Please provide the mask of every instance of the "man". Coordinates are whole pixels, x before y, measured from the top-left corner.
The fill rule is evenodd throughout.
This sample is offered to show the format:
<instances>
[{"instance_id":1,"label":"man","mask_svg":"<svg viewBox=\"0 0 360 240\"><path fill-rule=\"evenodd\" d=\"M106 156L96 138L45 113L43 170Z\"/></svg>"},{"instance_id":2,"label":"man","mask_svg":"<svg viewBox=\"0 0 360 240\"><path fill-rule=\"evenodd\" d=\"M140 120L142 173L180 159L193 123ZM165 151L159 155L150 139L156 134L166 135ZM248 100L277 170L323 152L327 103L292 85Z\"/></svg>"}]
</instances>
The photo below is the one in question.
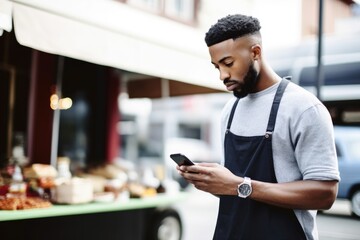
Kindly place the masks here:
<instances>
[{"instance_id":1,"label":"man","mask_svg":"<svg viewBox=\"0 0 360 240\"><path fill-rule=\"evenodd\" d=\"M230 15L219 20L206 34L205 40L209 49L212 64L219 70L220 78L228 90L233 92L235 98L231 99L223 109L222 122L222 132L224 147L224 164L199 163L193 166L178 166L179 173L197 188L218 196L220 200L219 210L214 239L275 239L318 239L316 223L316 209L330 209L336 197L339 178L331 118L326 108L315 96L276 74L267 63L263 55L259 21L253 17L241 15Z\"/></svg>"}]
</instances>

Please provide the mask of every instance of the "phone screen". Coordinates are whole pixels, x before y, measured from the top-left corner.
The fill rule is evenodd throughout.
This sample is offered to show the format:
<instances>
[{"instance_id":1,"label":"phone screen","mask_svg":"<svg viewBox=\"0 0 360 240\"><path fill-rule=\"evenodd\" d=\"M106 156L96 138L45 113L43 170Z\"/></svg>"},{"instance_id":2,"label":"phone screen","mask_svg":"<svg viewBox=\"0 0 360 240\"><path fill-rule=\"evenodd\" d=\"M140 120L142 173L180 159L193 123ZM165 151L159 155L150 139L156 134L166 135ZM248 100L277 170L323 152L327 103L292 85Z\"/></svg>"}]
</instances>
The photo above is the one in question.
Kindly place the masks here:
<instances>
[{"instance_id":1,"label":"phone screen","mask_svg":"<svg viewBox=\"0 0 360 240\"><path fill-rule=\"evenodd\" d=\"M170 156L179 166L184 165L193 165L195 164L184 155L179 153L175 153L177 154L171 154Z\"/></svg>"}]
</instances>

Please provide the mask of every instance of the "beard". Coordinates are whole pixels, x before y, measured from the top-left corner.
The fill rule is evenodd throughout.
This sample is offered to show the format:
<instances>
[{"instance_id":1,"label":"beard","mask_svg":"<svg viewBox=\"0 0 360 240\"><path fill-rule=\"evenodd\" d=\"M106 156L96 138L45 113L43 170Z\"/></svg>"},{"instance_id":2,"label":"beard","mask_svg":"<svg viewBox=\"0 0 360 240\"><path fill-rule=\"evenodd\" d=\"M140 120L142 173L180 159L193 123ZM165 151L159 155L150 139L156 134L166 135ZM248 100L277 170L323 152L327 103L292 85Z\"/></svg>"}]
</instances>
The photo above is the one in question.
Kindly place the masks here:
<instances>
[{"instance_id":1,"label":"beard","mask_svg":"<svg viewBox=\"0 0 360 240\"><path fill-rule=\"evenodd\" d=\"M247 96L250 93L254 92L259 79L259 74L254 67L253 63L250 63L249 66L248 70L244 78L244 82L241 87L241 88L234 89L233 93L235 97L239 98L243 98Z\"/></svg>"}]
</instances>

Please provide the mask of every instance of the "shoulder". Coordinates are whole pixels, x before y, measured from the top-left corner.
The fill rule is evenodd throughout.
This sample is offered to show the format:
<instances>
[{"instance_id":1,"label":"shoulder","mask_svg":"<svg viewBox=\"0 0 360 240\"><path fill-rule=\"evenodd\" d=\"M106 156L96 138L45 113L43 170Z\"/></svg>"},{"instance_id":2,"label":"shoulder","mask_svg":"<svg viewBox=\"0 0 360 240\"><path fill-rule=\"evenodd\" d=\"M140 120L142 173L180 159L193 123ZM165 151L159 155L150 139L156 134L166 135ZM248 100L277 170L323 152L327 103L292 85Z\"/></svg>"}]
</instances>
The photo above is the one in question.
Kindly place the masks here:
<instances>
[{"instance_id":1,"label":"shoulder","mask_svg":"<svg viewBox=\"0 0 360 240\"><path fill-rule=\"evenodd\" d=\"M290 82L285 90L283 97L280 104L281 112L286 112L290 115L294 117L296 116L299 117L305 113L309 111L313 111L316 109L322 113L328 114L328 112L326 108L323 104L315 95L303 88L291 82Z\"/></svg>"},{"instance_id":2,"label":"shoulder","mask_svg":"<svg viewBox=\"0 0 360 240\"><path fill-rule=\"evenodd\" d=\"M285 91L279 107L279 110L276 125L285 126L287 127L282 129L275 126L277 130L284 134L284 131L287 131L288 136L292 139L292 143L295 145L300 136L312 136L316 139L320 139L315 135L321 134L327 137L331 136L332 128L332 120L329 111L317 97L303 88L293 83L289 83L289 84Z\"/></svg>"},{"instance_id":3,"label":"shoulder","mask_svg":"<svg viewBox=\"0 0 360 240\"><path fill-rule=\"evenodd\" d=\"M300 86L294 83L290 82L289 83L284 93L284 99L290 101L302 102L300 106L304 106L305 108L312 105L316 105L322 102L312 93Z\"/></svg>"}]
</instances>

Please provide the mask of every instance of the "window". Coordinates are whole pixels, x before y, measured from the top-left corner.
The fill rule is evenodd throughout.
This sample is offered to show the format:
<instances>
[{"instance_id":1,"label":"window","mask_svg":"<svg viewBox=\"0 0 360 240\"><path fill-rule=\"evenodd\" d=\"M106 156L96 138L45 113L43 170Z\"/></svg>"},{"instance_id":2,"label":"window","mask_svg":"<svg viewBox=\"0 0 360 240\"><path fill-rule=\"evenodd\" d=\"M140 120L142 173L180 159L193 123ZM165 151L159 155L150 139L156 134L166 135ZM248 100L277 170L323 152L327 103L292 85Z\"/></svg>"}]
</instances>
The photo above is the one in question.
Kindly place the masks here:
<instances>
[{"instance_id":1,"label":"window","mask_svg":"<svg viewBox=\"0 0 360 240\"><path fill-rule=\"evenodd\" d=\"M181 20L189 22L194 20L195 16L195 1L193 0L167 0L169 1L165 1L165 10L164 8L165 15L173 18L177 18Z\"/></svg>"},{"instance_id":2,"label":"window","mask_svg":"<svg viewBox=\"0 0 360 240\"><path fill-rule=\"evenodd\" d=\"M179 125L179 136L183 138L190 138L197 139L201 139L201 129L200 125L190 124L186 124L182 123L180 124Z\"/></svg>"},{"instance_id":3,"label":"window","mask_svg":"<svg viewBox=\"0 0 360 240\"><path fill-rule=\"evenodd\" d=\"M348 138L346 143L347 145L347 146L351 160L359 162L360 160L360 147L359 149L360 143L360 139L356 138Z\"/></svg>"},{"instance_id":4,"label":"window","mask_svg":"<svg viewBox=\"0 0 360 240\"><path fill-rule=\"evenodd\" d=\"M160 12L162 4L162 0L128 0L127 2L131 5L138 7L140 7L149 10L157 12Z\"/></svg>"},{"instance_id":5,"label":"window","mask_svg":"<svg viewBox=\"0 0 360 240\"><path fill-rule=\"evenodd\" d=\"M343 157L342 156L342 153L338 145L338 143L335 143L336 151L338 159L339 158Z\"/></svg>"},{"instance_id":6,"label":"window","mask_svg":"<svg viewBox=\"0 0 360 240\"><path fill-rule=\"evenodd\" d=\"M193 23L196 19L196 8L198 0L127 0L126 2L130 5L136 7L153 12L171 19L186 23Z\"/></svg>"}]
</instances>

